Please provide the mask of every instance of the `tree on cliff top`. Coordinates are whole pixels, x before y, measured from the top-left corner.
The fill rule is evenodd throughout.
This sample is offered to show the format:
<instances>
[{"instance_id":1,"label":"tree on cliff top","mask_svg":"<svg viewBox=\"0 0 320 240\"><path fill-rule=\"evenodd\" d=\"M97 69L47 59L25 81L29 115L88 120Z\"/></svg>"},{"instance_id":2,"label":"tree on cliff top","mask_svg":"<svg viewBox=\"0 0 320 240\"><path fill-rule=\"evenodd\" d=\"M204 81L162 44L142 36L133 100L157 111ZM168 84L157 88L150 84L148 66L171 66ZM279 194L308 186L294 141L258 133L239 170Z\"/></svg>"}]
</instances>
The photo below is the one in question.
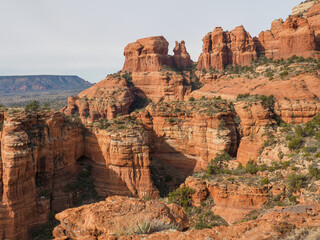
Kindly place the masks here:
<instances>
[{"instance_id":1,"label":"tree on cliff top","mask_svg":"<svg viewBox=\"0 0 320 240\"><path fill-rule=\"evenodd\" d=\"M40 109L40 103L37 101L35 100L26 105L25 110L26 111L39 111Z\"/></svg>"}]
</instances>

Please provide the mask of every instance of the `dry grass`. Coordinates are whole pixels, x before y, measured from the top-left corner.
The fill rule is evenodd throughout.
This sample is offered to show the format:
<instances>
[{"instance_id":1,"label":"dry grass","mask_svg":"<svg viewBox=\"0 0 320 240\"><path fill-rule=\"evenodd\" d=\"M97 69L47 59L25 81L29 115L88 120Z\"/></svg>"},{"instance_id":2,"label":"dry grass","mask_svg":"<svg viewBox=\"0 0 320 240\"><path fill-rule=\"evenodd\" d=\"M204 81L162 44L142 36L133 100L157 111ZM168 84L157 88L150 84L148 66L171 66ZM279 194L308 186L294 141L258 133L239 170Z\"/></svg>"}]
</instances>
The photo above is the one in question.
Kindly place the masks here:
<instances>
[{"instance_id":1,"label":"dry grass","mask_svg":"<svg viewBox=\"0 0 320 240\"><path fill-rule=\"evenodd\" d=\"M171 229L175 230L178 229L178 226L172 223L167 223L164 219L160 220L156 219L151 219L148 217L138 217L137 219L133 220L133 219L122 222L116 223L113 229L111 234L116 236L118 237L128 235L133 235L150 234L156 232L164 231L167 230Z\"/></svg>"}]
</instances>

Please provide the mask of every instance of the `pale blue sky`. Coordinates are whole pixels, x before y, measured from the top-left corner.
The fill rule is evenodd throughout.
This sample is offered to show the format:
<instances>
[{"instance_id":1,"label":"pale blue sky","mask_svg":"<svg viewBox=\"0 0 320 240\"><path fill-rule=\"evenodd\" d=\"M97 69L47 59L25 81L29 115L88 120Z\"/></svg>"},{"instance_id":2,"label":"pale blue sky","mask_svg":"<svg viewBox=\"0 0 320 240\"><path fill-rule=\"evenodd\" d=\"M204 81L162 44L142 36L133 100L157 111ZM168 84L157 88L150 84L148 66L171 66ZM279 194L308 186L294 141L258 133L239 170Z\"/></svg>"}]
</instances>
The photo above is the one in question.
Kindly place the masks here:
<instances>
[{"instance_id":1,"label":"pale blue sky","mask_svg":"<svg viewBox=\"0 0 320 240\"><path fill-rule=\"evenodd\" d=\"M256 36L259 32L270 28L271 23L274 19L281 18L285 19L291 12L292 7L299 4L301 0L171 0L156 1L152 0L119 0L115 1L103 0L0 0L0 75L43 74L68 74L77 75L91 82L97 82L103 79L107 74L115 72L121 69L124 61L123 50L127 43L132 42L137 39L150 36L162 35L170 42L169 51L171 55L175 40L185 40L187 48L193 60L197 61L202 49L202 38L217 26L221 26L225 30L230 30L239 25L243 25L252 36Z\"/></svg>"}]
</instances>

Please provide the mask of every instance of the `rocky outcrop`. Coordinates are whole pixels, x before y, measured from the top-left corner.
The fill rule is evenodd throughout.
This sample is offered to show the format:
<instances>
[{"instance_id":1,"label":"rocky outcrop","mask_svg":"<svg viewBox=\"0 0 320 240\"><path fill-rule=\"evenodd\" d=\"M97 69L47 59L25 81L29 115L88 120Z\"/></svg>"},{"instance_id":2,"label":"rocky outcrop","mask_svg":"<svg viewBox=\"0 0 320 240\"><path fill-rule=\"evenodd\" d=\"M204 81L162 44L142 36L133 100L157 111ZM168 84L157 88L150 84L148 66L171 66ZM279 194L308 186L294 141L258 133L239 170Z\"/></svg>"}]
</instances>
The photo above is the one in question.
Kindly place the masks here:
<instances>
[{"instance_id":1,"label":"rocky outcrop","mask_svg":"<svg viewBox=\"0 0 320 240\"><path fill-rule=\"evenodd\" d=\"M185 42L186 41L181 41L180 44L177 40L175 43L175 48L173 49L174 55L173 57L175 66L180 69L184 68L192 64L192 61L189 54L186 49Z\"/></svg>"},{"instance_id":2,"label":"rocky outcrop","mask_svg":"<svg viewBox=\"0 0 320 240\"><path fill-rule=\"evenodd\" d=\"M199 58L197 68L209 70L210 68L219 69L223 69L226 65L230 64L235 65L247 65L257 58L256 46L254 42L249 33L245 30L243 26L239 26L230 32L225 32L219 27L215 28L213 32L207 34L203 39L203 51Z\"/></svg>"},{"instance_id":3,"label":"rocky outcrop","mask_svg":"<svg viewBox=\"0 0 320 240\"><path fill-rule=\"evenodd\" d=\"M28 231L36 224L42 224L46 222L49 211L59 211L72 206L72 202L68 193L63 191L65 185L73 181L77 174L76 163L77 159L83 155L83 141L82 130L79 125L75 125L70 123L59 113L27 114L14 114L6 113L1 138L1 172L0 176L1 180L0 225L0 239L28 239Z\"/></svg>"},{"instance_id":4,"label":"rocky outcrop","mask_svg":"<svg viewBox=\"0 0 320 240\"><path fill-rule=\"evenodd\" d=\"M274 125L276 122L274 119L273 113L271 111L268 107L264 106L262 102L257 102L249 104L245 102L239 102L235 104L235 110L240 119L241 139L237 153L237 161L244 166L251 160L256 161L259 155L259 152L263 145L264 141L265 127Z\"/></svg>"},{"instance_id":5,"label":"rocky outcrop","mask_svg":"<svg viewBox=\"0 0 320 240\"><path fill-rule=\"evenodd\" d=\"M232 155L235 155L238 141L236 125L233 120L234 114L230 109L227 103L223 101L207 101L165 103L161 103L152 105L147 108L152 118L153 141L154 149L152 152L152 157L160 160L188 172L199 171L206 168L208 164L216 155L222 151L228 152Z\"/></svg>"},{"instance_id":6,"label":"rocky outcrop","mask_svg":"<svg viewBox=\"0 0 320 240\"><path fill-rule=\"evenodd\" d=\"M110 127L106 130L100 129L95 129L89 134L85 135L85 155L93 161L92 174L95 180L95 184L97 192L101 196L119 195L128 196L151 197L155 198L159 196L158 192L154 186L151 179L149 165L150 165L149 152L149 144L147 135L142 126L138 126L134 129L129 127L124 127L124 129Z\"/></svg>"},{"instance_id":7,"label":"rocky outcrop","mask_svg":"<svg viewBox=\"0 0 320 240\"><path fill-rule=\"evenodd\" d=\"M100 82L80 93L78 96L74 97L72 96L68 98L68 105L64 108L61 111L67 115L78 115L83 123L88 123L96 121L102 118L111 119L115 118L119 114L128 114L129 108L134 101L134 97L128 86L128 84L124 76L119 73L118 74L110 75Z\"/></svg>"},{"instance_id":8,"label":"rocky outcrop","mask_svg":"<svg viewBox=\"0 0 320 240\"><path fill-rule=\"evenodd\" d=\"M287 239L288 237L294 229L301 230L302 236L304 237L310 234L310 240L317 236L318 236L317 229L319 227L320 221L319 204L311 204L307 205L286 207L276 207L254 220L229 226L225 226L213 227L212 229L194 230L183 232L167 232L155 233L148 236L148 239L155 240L176 240L211 239L223 240L224 239L248 239L259 240L276 239L283 238ZM123 237L119 240L140 240L145 239L145 236L138 236Z\"/></svg>"},{"instance_id":9,"label":"rocky outcrop","mask_svg":"<svg viewBox=\"0 0 320 240\"><path fill-rule=\"evenodd\" d=\"M311 0L303 2L302 3L296 6L292 9L292 15L299 15L304 17L308 16L307 15L308 10L316 4L318 3L318 0L312 0L310 1Z\"/></svg>"},{"instance_id":10,"label":"rocky outcrop","mask_svg":"<svg viewBox=\"0 0 320 240\"><path fill-rule=\"evenodd\" d=\"M260 55L264 55L268 58L277 59L286 59L294 55L301 56L307 58L309 57L316 58L320 57L319 48L319 27L320 3L317 1L311 1L300 5L292 11L295 13L285 21L278 19L272 22L271 29L260 33L258 37L251 38L250 34L246 32L242 25L229 32L223 31L221 27L215 28L213 32L208 33L203 39L203 49L198 61L197 69L201 69L210 70L210 68L217 69L223 69L227 64L238 65L248 65Z\"/></svg>"},{"instance_id":11,"label":"rocky outcrop","mask_svg":"<svg viewBox=\"0 0 320 240\"><path fill-rule=\"evenodd\" d=\"M254 210L260 209L264 203L268 201L269 195L269 189L265 187L257 187L249 186L245 184L238 182L227 181L225 178L223 181L208 181L195 178L191 177L188 177L185 182L184 185L195 190L195 192L192 196L193 204L200 207L202 201L206 200L210 196L213 200L214 206L212 210L215 214L220 216L224 219L230 224L232 224L242 219L249 213Z\"/></svg>"},{"instance_id":12,"label":"rocky outcrop","mask_svg":"<svg viewBox=\"0 0 320 240\"><path fill-rule=\"evenodd\" d=\"M179 72L172 71L165 71L151 72L146 73L138 72L132 73L132 82L134 85L134 93L142 98L151 100L151 101L156 103L160 101L164 102L179 101L183 101L185 97L191 90L190 86L185 86L184 83L187 79Z\"/></svg>"},{"instance_id":13,"label":"rocky outcrop","mask_svg":"<svg viewBox=\"0 0 320 240\"><path fill-rule=\"evenodd\" d=\"M62 223L56 227L53 232L55 239L64 239L68 238L73 239L89 239L94 236L100 239L111 239L113 235L120 236L127 232L132 233L139 223L149 220L162 222L168 225L174 225L180 230L186 229L189 225L188 219L183 209L175 204L166 205L155 200L153 201L143 201L145 200L116 196L118 197L110 197L103 201L93 204L66 210L56 215L56 218Z\"/></svg>"},{"instance_id":14,"label":"rocky outcrop","mask_svg":"<svg viewBox=\"0 0 320 240\"><path fill-rule=\"evenodd\" d=\"M125 61L122 71L125 72L152 72L161 70L163 66L173 67L184 68L192 63L189 55L186 50L185 44L184 40L180 43L177 42L174 50L174 56L168 55L168 48L169 44L163 36L154 36L156 37L151 37L140 39L133 43L131 43L126 46L124 51Z\"/></svg>"},{"instance_id":15,"label":"rocky outcrop","mask_svg":"<svg viewBox=\"0 0 320 240\"><path fill-rule=\"evenodd\" d=\"M78 198L80 191L74 193L68 190L70 185L74 184L81 169L79 169L80 160L86 157L88 162L92 167L91 172L98 195L102 196L113 195L120 195L157 198L159 193L152 183L149 166L149 139L142 126L132 123L126 126L118 119L116 123L106 129L93 128L91 132L83 129L80 124L72 121L58 112L28 113L23 112L15 113L6 112L4 116L0 114L0 121L3 121L3 129L0 133L1 153L0 190L1 194L0 209L0 239L10 239L15 240L28 239L28 232L33 226L46 223L49 211L58 212L74 206Z\"/></svg>"},{"instance_id":16,"label":"rocky outcrop","mask_svg":"<svg viewBox=\"0 0 320 240\"><path fill-rule=\"evenodd\" d=\"M272 24L271 30L259 34L258 43L262 45L259 49L259 52L265 54L266 57L275 59L279 59L283 58L286 59L294 55L305 57L316 57L318 56L316 40L313 28L310 25L307 19L302 18L296 15L289 17L284 23L281 19L279 20L275 20Z\"/></svg>"},{"instance_id":17,"label":"rocky outcrop","mask_svg":"<svg viewBox=\"0 0 320 240\"><path fill-rule=\"evenodd\" d=\"M320 19L320 2L318 2L318 3L314 5L308 10L307 14L307 18L308 22L312 28L313 28L314 32L318 47L318 50L320 50L320 23L319 25Z\"/></svg>"}]
</instances>

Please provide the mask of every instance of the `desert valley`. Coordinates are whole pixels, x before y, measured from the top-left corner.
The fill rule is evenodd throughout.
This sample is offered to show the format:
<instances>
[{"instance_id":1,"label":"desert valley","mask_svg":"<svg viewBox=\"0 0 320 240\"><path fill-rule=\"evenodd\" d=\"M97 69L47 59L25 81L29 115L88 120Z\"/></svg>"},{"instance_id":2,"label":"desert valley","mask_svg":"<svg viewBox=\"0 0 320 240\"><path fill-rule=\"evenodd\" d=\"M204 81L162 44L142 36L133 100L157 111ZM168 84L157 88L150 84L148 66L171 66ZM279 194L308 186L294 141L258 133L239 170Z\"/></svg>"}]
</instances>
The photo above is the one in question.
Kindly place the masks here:
<instances>
[{"instance_id":1,"label":"desert valley","mask_svg":"<svg viewBox=\"0 0 320 240\"><path fill-rule=\"evenodd\" d=\"M32 101L25 109L2 106L0 110L0 239L14 240L43 239L70 240L133 240L152 239L156 240L263 239L320 239L320 1L307 1L294 8L289 18L272 21L270 29L262 32L253 38L242 25L230 31L217 27L203 37L203 48L197 62L192 62L185 41L175 42L174 55L168 55L169 42L162 36L147 37L128 44L124 50L125 61L122 70L93 85L81 80L83 91L76 96L70 96L66 106L57 111L42 107Z\"/></svg>"}]
</instances>

